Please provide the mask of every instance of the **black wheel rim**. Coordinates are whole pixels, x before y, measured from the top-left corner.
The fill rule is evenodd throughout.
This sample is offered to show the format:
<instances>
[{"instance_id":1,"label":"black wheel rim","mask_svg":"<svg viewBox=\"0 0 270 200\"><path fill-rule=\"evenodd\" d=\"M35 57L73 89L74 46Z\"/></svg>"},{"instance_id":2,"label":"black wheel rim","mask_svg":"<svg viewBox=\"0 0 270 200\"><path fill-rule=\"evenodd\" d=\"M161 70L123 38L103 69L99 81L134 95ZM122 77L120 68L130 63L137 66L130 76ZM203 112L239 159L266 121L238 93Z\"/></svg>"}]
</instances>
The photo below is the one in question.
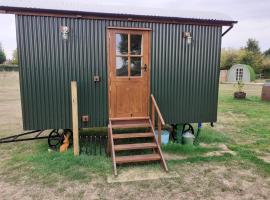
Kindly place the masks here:
<instances>
[{"instance_id":1,"label":"black wheel rim","mask_svg":"<svg viewBox=\"0 0 270 200\"><path fill-rule=\"evenodd\" d=\"M50 148L56 149L61 143L62 139L62 135L59 134L59 130L57 129L56 131L56 129L52 131L51 132L49 135L48 140L48 144Z\"/></svg>"}]
</instances>

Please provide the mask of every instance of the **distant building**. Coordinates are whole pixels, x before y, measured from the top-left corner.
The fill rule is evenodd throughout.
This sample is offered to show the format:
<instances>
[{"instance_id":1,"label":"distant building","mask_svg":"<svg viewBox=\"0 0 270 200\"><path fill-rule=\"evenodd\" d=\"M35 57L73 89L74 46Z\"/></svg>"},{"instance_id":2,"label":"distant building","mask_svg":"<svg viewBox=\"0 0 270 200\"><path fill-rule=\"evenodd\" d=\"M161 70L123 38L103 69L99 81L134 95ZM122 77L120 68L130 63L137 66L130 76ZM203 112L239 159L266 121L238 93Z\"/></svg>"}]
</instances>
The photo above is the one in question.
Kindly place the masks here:
<instances>
[{"instance_id":1,"label":"distant building","mask_svg":"<svg viewBox=\"0 0 270 200\"><path fill-rule=\"evenodd\" d=\"M249 65L239 64L235 64L237 65L233 65L228 71L227 76L227 81L230 82L239 82L237 81L247 82L254 81L255 79L255 73L252 67L248 66Z\"/></svg>"},{"instance_id":2,"label":"distant building","mask_svg":"<svg viewBox=\"0 0 270 200\"><path fill-rule=\"evenodd\" d=\"M227 78L228 70L220 70L220 82L222 83L227 82Z\"/></svg>"}]
</instances>

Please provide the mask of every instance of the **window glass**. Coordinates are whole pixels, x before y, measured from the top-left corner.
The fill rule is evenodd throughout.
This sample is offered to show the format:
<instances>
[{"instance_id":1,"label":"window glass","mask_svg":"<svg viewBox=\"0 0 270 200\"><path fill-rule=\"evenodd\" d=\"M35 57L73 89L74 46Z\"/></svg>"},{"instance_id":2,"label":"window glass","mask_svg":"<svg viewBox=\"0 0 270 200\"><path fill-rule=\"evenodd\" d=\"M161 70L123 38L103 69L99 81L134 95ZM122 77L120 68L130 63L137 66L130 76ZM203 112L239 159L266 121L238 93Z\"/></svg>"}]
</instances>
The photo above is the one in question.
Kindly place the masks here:
<instances>
[{"instance_id":1,"label":"window glass","mask_svg":"<svg viewBox=\"0 0 270 200\"><path fill-rule=\"evenodd\" d=\"M130 41L131 55L141 55L142 41L142 35L135 35L131 34L130 37Z\"/></svg>"},{"instance_id":2,"label":"window glass","mask_svg":"<svg viewBox=\"0 0 270 200\"><path fill-rule=\"evenodd\" d=\"M141 76L141 57L131 57L130 74L132 76Z\"/></svg>"},{"instance_id":3,"label":"window glass","mask_svg":"<svg viewBox=\"0 0 270 200\"><path fill-rule=\"evenodd\" d=\"M116 55L124 55L128 54L128 34L116 34L116 39L115 37L116 45Z\"/></svg>"},{"instance_id":4,"label":"window glass","mask_svg":"<svg viewBox=\"0 0 270 200\"><path fill-rule=\"evenodd\" d=\"M128 57L116 57L116 76L128 76Z\"/></svg>"}]
</instances>

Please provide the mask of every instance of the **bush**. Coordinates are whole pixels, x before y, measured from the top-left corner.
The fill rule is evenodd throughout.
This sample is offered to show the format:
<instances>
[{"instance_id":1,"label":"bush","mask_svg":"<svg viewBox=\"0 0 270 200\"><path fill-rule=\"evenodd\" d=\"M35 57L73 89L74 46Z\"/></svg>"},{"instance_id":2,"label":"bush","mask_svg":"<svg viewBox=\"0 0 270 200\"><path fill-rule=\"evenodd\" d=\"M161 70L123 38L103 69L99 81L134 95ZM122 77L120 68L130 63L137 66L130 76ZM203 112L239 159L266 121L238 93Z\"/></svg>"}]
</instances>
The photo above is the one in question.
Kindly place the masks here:
<instances>
[{"instance_id":1,"label":"bush","mask_svg":"<svg viewBox=\"0 0 270 200\"><path fill-rule=\"evenodd\" d=\"M239 51L241 50L227 49L222 49L221 54L221 61L220 66L221 64L221 69L228 69L232 66L238 63Z\"/></svg>"},{"instance_id":2,"label":"bush","mask_svg":"<svg viewBox=\"0 0 270 200\"><path fill-rule=\"evenodd\" d=\"M6 60L6 56L4 52L4 50L3 52L0 48L0 64L4 63Z\"/></svg>"},{"instance_id":3,"label":"bush","mask_svg":"<svg viewBox=\"0 0 270 200\"><path fill-rule=\"evenodd\" d=\"M263 70L264 78L269 79L270 79L270 69L265 69Z\"/></svg>"},{"instance_id":4,"label":"bush","mask_svg":"<svg viewBox=\"0 0 270 200\"><path fill-rule=\"evenodd\" d=\"M239 56L238 61L239 63L248 65L252 66L256 73L260 73L262 70L263 56L261 54L250 51L241 50Z\"/></svg>"},{"instance_id":5,"label":"bush","mask_svg":"<svg viewBox=\"0 0 270 200\"><path fill-rule=\"evenodd\" d=\"M10 65L0 64L0 71L19 71L19 69L18 65Z\"/></svg>"}]
</instances>

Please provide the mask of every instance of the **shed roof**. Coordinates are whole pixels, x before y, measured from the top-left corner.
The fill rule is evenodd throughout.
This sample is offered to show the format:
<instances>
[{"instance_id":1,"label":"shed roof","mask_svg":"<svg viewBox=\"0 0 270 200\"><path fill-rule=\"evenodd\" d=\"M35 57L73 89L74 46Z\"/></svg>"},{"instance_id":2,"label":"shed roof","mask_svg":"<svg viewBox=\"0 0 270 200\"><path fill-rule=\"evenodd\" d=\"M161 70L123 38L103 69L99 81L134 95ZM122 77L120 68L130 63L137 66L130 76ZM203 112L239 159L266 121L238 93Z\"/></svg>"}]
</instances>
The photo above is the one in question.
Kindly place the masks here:
<instances>
[{"instance_id":1,"label":"shed roof","mask_svg":"<svg viewBox=\"0 0 270 200\"><path fill-rule=\"evenodd\" d=\"M57 0L58 1L52 0L22 0L10 0L8 1L4 0L0 0L0 11L5 13L26 14L33 14L37 15L46 14L57 14L63 16L76 16L85 17L90 16L101 17L124 18L132 20L140 19L145 21L154 20L172 22L199 23L215 25L224 25L229 26L237 22L230 17L224 14L216 12L194 11L181 10L173 9L155 8L143 7L139 7L132 5L108 5L96 4L92 2L88 2L80 0L75 1Z\"/></svg>"}]
</instances>

